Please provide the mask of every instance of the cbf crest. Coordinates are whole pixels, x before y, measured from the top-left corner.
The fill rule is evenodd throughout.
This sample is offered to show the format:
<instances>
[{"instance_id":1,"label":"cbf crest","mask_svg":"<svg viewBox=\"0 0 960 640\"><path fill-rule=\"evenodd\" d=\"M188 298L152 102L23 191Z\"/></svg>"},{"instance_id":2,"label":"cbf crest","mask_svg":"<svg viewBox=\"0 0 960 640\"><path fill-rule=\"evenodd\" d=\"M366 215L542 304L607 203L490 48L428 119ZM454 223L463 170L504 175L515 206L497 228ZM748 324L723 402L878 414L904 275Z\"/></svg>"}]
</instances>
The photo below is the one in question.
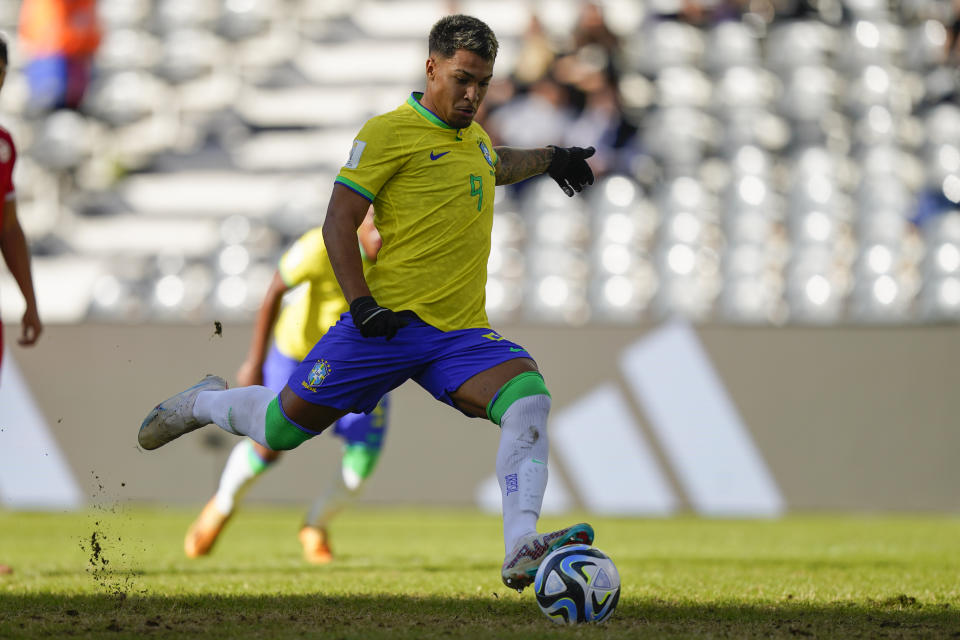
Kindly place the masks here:
<instances>
[{"instance_id":1,"label":"cbf crest","mask_svg":"<svg viewBox=\"0 0 960 640\"><path fill-rule=\"evenodd\" d=\"M485 144L483 140L479 140L478 143L481 151L484 157L490 166L494 168L494 162L490 152L488 148Z\"/></svg>"},{"instance_id":2,"label":"cbf crest","mask_svg":"<svg viewBox=\"0 0 960 640\"><path fill-rule=\"evenodd\" d=\"M308 374L306 381L301 382L303 387L313 392L317 392L317 387L321 386L327 377L332 373L332 369L328 361L324 360L318 360L314 365Z\"/></svg>"}]
</instances>

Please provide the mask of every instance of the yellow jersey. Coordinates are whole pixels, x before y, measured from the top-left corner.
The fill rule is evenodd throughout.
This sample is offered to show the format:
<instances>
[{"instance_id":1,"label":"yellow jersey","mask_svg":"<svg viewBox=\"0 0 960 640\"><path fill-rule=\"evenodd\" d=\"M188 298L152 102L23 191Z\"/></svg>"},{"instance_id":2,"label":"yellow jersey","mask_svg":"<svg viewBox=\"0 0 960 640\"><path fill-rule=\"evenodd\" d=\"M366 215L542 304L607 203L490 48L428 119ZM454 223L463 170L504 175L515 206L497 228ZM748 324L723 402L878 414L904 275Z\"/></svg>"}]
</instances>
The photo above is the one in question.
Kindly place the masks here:
<instances>
[{"instance_id":1,"label":"yellow jersey","mask_svg":"<svg viewBox=\"0 0 960 640\"><path fill-rule=\"evenodd\" d=\"M302 285L304 290L294 295L298 296L282 307L274 327L274 341L279 351L289 357L298 360L304 359L315 344L348 308L333 270L324 245L321 228L317 227L306 232L281 256L278 266L279 273L284 283L291 288Z\"/></svg>"},{"instance_id":2,"label":"yellow jersey","mask_svg":"<svg viewBox=\"0 0 960 640\"><path fill-rule=\"evenodd\" d=\"M370 119L359 131L348 159L335 181L355 191L375 204L375 223L383 242L377 261L364 270L369 287L378 304L396 311L411 310L427 323L443 331L471 328L490 328L485 309L485 291L493 218L496 155L488 135L476 122L463 129L455 129L420 104L421 93L416 92L397 109Z\"/></svg>"}]
</instances>

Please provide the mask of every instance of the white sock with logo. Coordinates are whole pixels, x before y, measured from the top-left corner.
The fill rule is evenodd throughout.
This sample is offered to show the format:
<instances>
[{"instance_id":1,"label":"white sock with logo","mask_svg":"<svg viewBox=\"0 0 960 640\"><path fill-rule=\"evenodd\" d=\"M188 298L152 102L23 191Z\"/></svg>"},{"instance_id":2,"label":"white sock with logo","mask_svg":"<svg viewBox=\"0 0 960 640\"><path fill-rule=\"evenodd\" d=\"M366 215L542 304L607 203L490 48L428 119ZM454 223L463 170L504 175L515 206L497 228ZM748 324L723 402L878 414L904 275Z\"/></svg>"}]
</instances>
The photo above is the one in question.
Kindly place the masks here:
<instances>
[{"instance_id":1,"label":"white sock with logo","mask_svg":"<svg viewBox=\"0 0 960 640\"><path fill-rule=\"evenodd\" d=\"M223 390L199 392L192 412L195 418L206 423L213 423L226 431L236 435L246 435L262 445L269 448L265 436L267 408L272 400L277 397L276 392L266 387L254 385Z\"/></svg>"},{"instance_id":2,"label":"white sock with logo","mask_svg":"<svg viewBox=\"0 0 960 640\"><path fill-rule=\"evenodd\" d=\"M551 403L550 397L546 395L535 395L521 398L514 402L501 417L501 434L496 460L496 471L501 490L505 552L509 553L522 538L535 533L547 481L548 442L546 425Z\"/></svg>"}]
</instances>

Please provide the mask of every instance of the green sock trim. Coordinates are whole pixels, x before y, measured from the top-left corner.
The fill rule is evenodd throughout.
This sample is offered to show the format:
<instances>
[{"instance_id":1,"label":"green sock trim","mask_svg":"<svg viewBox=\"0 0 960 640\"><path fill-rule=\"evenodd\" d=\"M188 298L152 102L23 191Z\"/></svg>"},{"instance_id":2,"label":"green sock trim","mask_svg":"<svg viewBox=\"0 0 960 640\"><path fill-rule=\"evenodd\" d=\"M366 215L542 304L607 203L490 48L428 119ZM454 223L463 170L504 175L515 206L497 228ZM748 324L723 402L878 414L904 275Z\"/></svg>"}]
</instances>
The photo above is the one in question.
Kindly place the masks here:
<instances>
[{"instance_id":1,"label":"green sock trim","mask_svg":"<svg viewBox=\"0 0 960 640\"><path fill-rule=\"evenodd\" d=\"M343 467L352 471L361 479L365 479L371 475L377 463L380 453L380 449L367 446L363 444L350 444L345 447L342 463Z\"/></svg>"},{"instance_id":2,"label":"green sock trim","mask_svg":"<svg viewBox=\"0 0 960 640\"><path fill-rule=\"evenodd\" d=\"M268 406L265 421L265 432L264 437L269 448L275 451L288 450L295 448L316 434L307 433L287 418L284 414L277 398L274 398Z\"/></svg>"},{"instance_id":3,"label":"green sock trim","mask_svg":"<svg viewBox=\"0 0 960 640\"><path fill-rule=\"evenodd\" d=\"M487 406L487 415L492 422L499 425L503 415L514 402L524 397L536 395L545 395L550 396L542 376L539 372L529 371L516 376L504 384Z\"/></svg>"},{"instance_id":4,"label":"green sock trim","mask_svg":"<svg viewBox=\"0 0 960 640\"><path fill-rule=\"evenodd\" d=\"M253 440L246 439L246 445L247 459L251 470L255 475L259 475L261 473L272 464L272 461L267 461L260 457L256 451Z\"/></svg>"}]
</instances>

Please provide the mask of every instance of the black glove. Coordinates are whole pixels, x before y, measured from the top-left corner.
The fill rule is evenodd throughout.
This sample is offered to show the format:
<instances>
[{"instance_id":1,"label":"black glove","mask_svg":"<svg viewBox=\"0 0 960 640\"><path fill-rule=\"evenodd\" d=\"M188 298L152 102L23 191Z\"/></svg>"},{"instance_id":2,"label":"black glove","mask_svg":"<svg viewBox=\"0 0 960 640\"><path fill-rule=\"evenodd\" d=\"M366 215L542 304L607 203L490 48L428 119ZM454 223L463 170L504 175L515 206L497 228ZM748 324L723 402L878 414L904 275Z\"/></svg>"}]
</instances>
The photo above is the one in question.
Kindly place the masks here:
<instances>
[{"instance_id":1,"label":"black glove","mask_svg":"<svg viewBox=\"0 0 960 640\"><path fill-rule=\"evenodd\" d=\"M409 319L399 316L392 310L379 306L372 296L362 296L353 300L350 304L350 311L354 324L364 337L374 337L385 336L388 341L395 336L398 330L409 323Z\"/></svg>"},{"instance_id":2,"label":"black glove","mask_svg":"<svg viewBox=\"0 0 960 640\"><path fill-rule=\"evenodd\" d=\"M574 191L580 192L586 184L594 184L594 175L586 160L595 153L594 147L583 148L577 147L563 148L549 145L556 151L547 170L547 174L555 180L567 196L574 197Z\"/></svg>"}]
</instances>

